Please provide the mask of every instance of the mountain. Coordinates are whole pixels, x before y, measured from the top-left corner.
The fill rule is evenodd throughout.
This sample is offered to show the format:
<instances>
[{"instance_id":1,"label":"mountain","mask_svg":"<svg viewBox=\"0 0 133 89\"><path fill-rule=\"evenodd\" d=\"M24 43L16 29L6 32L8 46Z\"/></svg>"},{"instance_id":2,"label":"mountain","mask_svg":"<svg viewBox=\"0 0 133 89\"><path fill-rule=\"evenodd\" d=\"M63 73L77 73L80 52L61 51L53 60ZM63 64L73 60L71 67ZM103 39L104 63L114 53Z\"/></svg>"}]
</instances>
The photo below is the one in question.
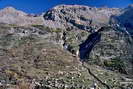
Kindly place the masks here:
<instances>
[{"instance_id":1,"label":"mountain","mask_svg":"<svg viewBox=\"0 0 133 89\"><path fill-rule=\"evenodd\" d=\"M95 60L96 59L99 64L101 59L103 64L105 59L105 61L111 59L113 59L129 60L127 64L130 66L127 66L126 70L130 70L131 73L132 71L132 51L131 53L132 47L132 40L130 44L130 42L132 33L132 22L131 17L133 16L131 12L133 8L132 5L128 6L128 7L123 9L115 8L109 8L105 7L101 8L97 8L85 6L77 5L59 5L46 12L43 16L44 18L44 25L56 28L62 28L68 30L76 29L75 33L71 38L72 42L66 42L70 40L68 36L68 39L64 44L69 46L74 45L75 47L76 48L72 49L67 48L72 51L76 51L79 46L84 40L80 40L80 39L74 37L78 37L76 33L81 33L76 30L82 30L89 31L88 34L92 34L93 32L99 30L102 26L104 30L101 34L102 38L101 37L100 42L94 47L92 51L94 50L93 54L90 54L91 56L93 55L93 57L89 59ZM82 36L78 38L80 38L82 39ZM125 39L122 38L124 37ZM110 35L111 33L111 37ZM117 52L118 50L118 54ZM126 52L127 50L127 54Z\"/></svg>"},{"instance_id":2,"label":"mountain","mask_svg":"<svg viewBox=\"0 0 133 89\"><path fill-rule=\"evenodd\" d=\"M24 25L39 24L43 24L43 19L41 17L33 15L28 14L21 11L14 9L16 8L10 7L6 7L8 8L5 8L1 10L0 11L0 23L14 24L22 26Z\"/></svg>"},{"instance_id":3,"label":"mountain","mask_svg":"<svg viewBox=\"0 0 133 89\"><path fill-rule=\"evenodd\" d=\"M102 89L123 89L132 88L133 84L132 82L133 76L133 51L132 28L132 13L130 13L132 10L132 4L128 7L123 9L115 8L109 8L105 7L99 8L92 7L80 5L58 5L45 12L40 15L32 14L28 14L21 11L17 10L12 7L8 7L0 10L0 69L0 86L4 89L10 88L13 89L90 89L95 87Z\"/></svg>"},{"instance_id":4,"label":"mountain","mask_svg":"<svg viewBox=\"0 0 133 89\"><path fill-rule=\"evenodd\" d=\"M99 8L92 7L77 5L61 5L57 6L53 8L45 13L44 14L44 19L46 22L45 24L47 25L46 23L50 21L54 22L56 25L57 23L59 24L56 26L54 27L59 27L61 26L57 26L60 25L62 26L60 27L65 27L63 28L70 27L68 28L72 27L76 29L82 29L86 30L90 28L90 26L100 27L105 25L109 24L110 18L112 15L116 15L120 14L120 9L116 8L105 8L107 7ZM48 25L50 25L54 23L52 23Z\"/></svg>"},{"instance_id":5,"label":"mountain","mask_svg":"<svg viewBox=\"0 0 133 89\"><path fill-rule=\"evenodd\" d=\"M126 8L113 8L103 7L99 8L86 6L82 5L59 5L52 8L46 12L42 13L42 15L32 14L28 14L24 12L17 10L16 9L12 7L8 7L0 10L0 23L15 24L22 26L29 25L34 25L32 24L40 25L44 24L43 25L55 28L63 28L68 29L66 28L82 29L87 30L91 28L91 27L96 28L97 28L114 23L120 24L127 27L128 28L132 28L132 13L129 12L131 12L133 8L132 5L130 5Z\"/></svg>"},{"instance_id":6,"label":"mountain","mask_svg":"<svg viewBox=\"0 0 133 89\"><path fill-rule=\"evenodd\" d=\"M133 13L131 13L133 10L133 5L129 5L128 7L123 9L122 11L121 9L121 14L117 16L115 16L116 21L120 24L122 25L120 26L123 26L127 28L129 32L133 33L132 29L133 27L133 21L132 23L133 17Z\"/></svg>"}]
</instances>

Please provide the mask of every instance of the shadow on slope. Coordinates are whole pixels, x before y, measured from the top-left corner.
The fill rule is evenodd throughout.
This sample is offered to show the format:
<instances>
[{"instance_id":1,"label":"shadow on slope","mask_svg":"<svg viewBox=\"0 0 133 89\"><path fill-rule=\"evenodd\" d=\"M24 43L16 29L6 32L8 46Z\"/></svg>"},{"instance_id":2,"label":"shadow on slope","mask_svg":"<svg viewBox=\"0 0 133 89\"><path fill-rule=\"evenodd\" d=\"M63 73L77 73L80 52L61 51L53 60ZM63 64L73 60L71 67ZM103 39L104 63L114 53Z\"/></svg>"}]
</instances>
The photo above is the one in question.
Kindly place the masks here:
<instances>
[{"instance_id":1,"label":"shadow on slope","mask_svg":"<svg viewBox=\"0 0 133 89\"><path fill-rule=\"evenodd\" d=\"M133 6L129 5L131 6L129 6L126 8L121 10L122 14L115 16L116 15L112 15L110 18L110 24L118 24L122 27L125 27L130 34L133 34L133 29L132 31L133 27L133 20L132 22L133 18L133 14L132 12L133 10Z\"/></svg>"},{"instance_id":2,"label":"shadow on slope","mask_svg":"<svg viewBox=\"0 0 133 89\"><path fill-rule=\"evenodd\" d=\"M100 42L101 38L101 33L100 32L104 29L102 28L97 31L88 36L87 40L81 44L80 45L80 50L79 48L80 56L81 61L86 61L86 58L87 60L94 46L99 42Z\"/></svg>"}]
</instances>

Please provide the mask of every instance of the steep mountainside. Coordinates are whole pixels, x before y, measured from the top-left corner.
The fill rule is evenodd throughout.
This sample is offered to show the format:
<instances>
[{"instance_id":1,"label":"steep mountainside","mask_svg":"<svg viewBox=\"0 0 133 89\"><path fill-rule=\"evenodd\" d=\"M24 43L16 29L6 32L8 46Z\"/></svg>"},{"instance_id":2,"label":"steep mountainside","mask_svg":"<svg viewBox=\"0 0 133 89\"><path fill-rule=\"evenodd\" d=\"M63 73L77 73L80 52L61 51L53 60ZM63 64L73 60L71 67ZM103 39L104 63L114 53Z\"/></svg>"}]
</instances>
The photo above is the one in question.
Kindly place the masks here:
<instances>
[{"instance_id":1,"label":"steep mountainside","mask_svg":"<svg viewBox=\"0 0 133 89\"><path fill-rule=\"evenodd\" d=\"M114 72L109 69L108 70L103 68L99 66L98 67L96 63L91 64L85 63L86 68L81 65L80 59L79 57L75 55L75 51L79 49L78 44L82 43L83 40L90 34L86 32L81 30L77 31L76 30L70 31L66 31L62 29L54 29L42 26L43 25L36 25L29 27L12 26L12 25L1 24L0 27L0 61L1 59L0 68L0 78L3 89L5 89L4 87L14 88L17 87L19 89L23 88L21 89L29 89L32 87L34 87L33 89L38 89L36 87L40 87L39 89L48 88L52 89L55 88L61 89L65 87L69 89L74 88L74 89L78 89L85 88L85 89L90 88L96 83L98 87L102 88L106 88L106 86L98 81L97 78L106 83L110 88L121 89L121 87L125 89L128 87L131 87L130 82L131 81L127 76L127 75L117 73L119 72ZM68 46L67 50L63 48L62 47L62 42L66 44L68 44ZM95 47L99 50L94 49L94 54L95 52L97 57L97 51L99 51L100 47ZM92 74L89 74L88 68L91 70ZM105 53L110 49L105 49ZM128 82L130 83L123 84L123 82ZM74 37L78 36L79 40ZM92 76L93 72L95 75L95 77ZM102 46L102 44L101 44L97 46ZM96 58L92 58L92 60L95 59ZM118 68L119 65L115 67ZM39 84L44 84L42 85L37 85ZM84 35L84 39L82 38ZM124 55L122 52L122 56ZM24 87L28 87L28 88L24 88ZM114 46L113 44L110 45ZM114 51L116 50L111 49ZM70 52L66 51L69 50ZM63 38L68 38L66 39ZM75 40L77 39L78 41ZM101 57L103 56L102 54ZM97 77L96 79L94 78Z\"/></svg>"},{"instance_id":2,"label":"steep mountainside","mask_svg":"<svg viewBox=\"0 0 133 89\"><path fill-rule=\"evenodd\" d=\"M133 17L133 13L131 13L133 10L133 5L129 5L128 7L121 10L121 14L116 16L112 16L115 20L115 21L121 25L121 26L126 27L129 32L132 33L133 33L132 28L133 30L133 21L132 23Z\"/></svg>"},{"instance_id":3,"label":"steep mountainside","mask_svg":"<svg viewBox=\"0 0 133 89\"><path fill-rule=\"evenodd\" d=\"M49 10L41 15L33 15L22 12L10 7L0 10L0 73L0 85L2 89L65 89L90 89L96 87L102 89L128 89L133 87L133 51L132 28L132 13L130 13L132 10L132 6L124 9L112 8L99 8L77 5L59 5Z\"/></svg>"}]
</instances>

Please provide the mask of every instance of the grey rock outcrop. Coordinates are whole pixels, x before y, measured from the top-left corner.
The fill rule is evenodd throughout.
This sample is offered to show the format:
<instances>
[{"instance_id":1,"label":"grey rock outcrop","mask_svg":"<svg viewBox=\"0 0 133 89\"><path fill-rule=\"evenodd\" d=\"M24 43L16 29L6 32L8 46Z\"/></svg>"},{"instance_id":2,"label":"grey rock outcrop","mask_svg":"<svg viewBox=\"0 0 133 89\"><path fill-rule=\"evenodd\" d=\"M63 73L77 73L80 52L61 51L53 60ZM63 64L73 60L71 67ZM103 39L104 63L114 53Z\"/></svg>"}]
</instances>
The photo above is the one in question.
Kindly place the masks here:
<instances>
[{"instance_id":1,"label":"grey rock outcrop","mask_svg":"<svg viewBox=\"0 0 133 89\"><path fill-rule=\"evenodd\" d=\"M57 27L59 28L60 26L66 28L73 28L87 30L91 28L92 27L100 27L106 25L108 25L110 20L110 18L112 15L116 15L120 14L120 9L116 8L98 8L85 6L79 5L61 5L57 6L53 8L45 13L44 14L44 25L53 27ZM52 23L49 22L53 21L52 22ZM54 26L52 25L55 24ZM48 22L50 23L47 23Z\"/></svg>"}]
</instances>

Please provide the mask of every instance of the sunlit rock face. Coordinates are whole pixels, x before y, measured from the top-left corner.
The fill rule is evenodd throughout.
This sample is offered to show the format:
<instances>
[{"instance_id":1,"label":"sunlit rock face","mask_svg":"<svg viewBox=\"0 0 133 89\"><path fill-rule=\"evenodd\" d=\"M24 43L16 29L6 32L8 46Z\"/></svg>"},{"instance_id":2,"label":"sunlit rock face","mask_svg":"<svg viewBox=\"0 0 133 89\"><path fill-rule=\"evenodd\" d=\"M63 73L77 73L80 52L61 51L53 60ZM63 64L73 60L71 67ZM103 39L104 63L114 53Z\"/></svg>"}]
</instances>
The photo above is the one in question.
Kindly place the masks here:
<instances>
[{"instance_id":1,"label":"sunlit rock face","mask_svg":"<svg viewBox=\"0 0 133 89\"><path fill-rule=\"evenodd\" d=\"M54 22L55 23L55 27L59 27L62 26L63 27L65 28L70 27L80 29L87 30L85 29L90 29L91 26L97 27L101 27L101 26L109 24L110 18L112 15L116 15L120 13L120 9L114 8L98 8L85 6L79 5L61 5L57 6L53 8L45 13L44 14L44 19L45 25L52 25L53 27L53 24ZM49 23L51 24L47 24L47 20ZM52 21L53 23L51 23L49 22ZM57 25L57 22L59 24ZM59 26L58 25L61 25Z\"/></svg>"}]
</instances>

